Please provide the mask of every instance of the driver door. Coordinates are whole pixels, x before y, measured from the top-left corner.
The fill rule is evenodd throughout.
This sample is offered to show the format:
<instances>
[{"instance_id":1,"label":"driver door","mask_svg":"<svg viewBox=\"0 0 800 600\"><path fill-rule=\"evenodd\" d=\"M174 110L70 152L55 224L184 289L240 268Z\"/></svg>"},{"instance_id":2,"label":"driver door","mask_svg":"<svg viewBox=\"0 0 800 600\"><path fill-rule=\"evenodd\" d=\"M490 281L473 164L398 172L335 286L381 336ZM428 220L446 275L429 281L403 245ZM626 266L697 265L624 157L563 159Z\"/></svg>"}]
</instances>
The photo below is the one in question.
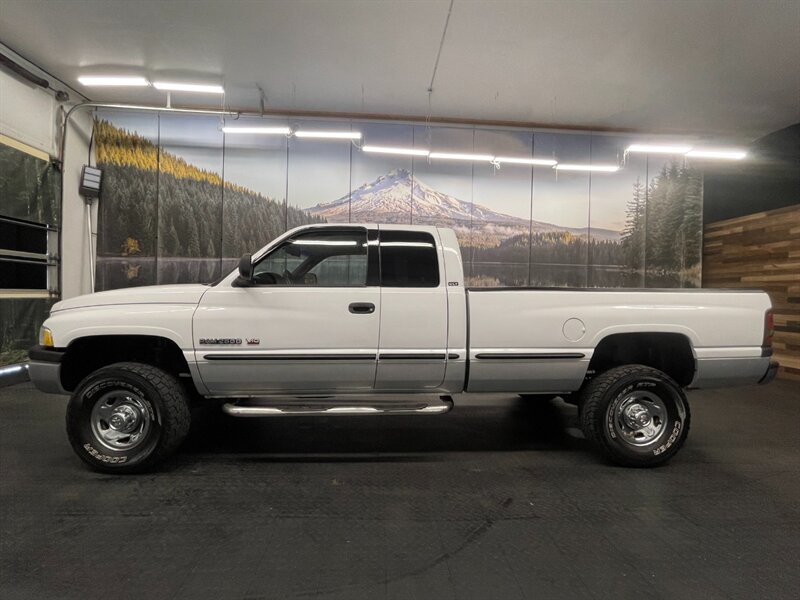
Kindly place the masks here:
<instances>
[{"instance_id":1,"label":"driver door","mask_svg":"<svg viewBox=\"0 0 800 600\"><path fill-rule=\"evenodd\" d=\"M286 392L301 393L323 393L368 391L374 387L380 317L380 292L377 269L377 246L368 244L366 228L321 227L300 232L283 242L254 264L252 286L239 287L223 283L209 290L203 297L194 318L195 354L201 378L212 393L222 395L254 395Z\"/></svg>"}]
</instances>

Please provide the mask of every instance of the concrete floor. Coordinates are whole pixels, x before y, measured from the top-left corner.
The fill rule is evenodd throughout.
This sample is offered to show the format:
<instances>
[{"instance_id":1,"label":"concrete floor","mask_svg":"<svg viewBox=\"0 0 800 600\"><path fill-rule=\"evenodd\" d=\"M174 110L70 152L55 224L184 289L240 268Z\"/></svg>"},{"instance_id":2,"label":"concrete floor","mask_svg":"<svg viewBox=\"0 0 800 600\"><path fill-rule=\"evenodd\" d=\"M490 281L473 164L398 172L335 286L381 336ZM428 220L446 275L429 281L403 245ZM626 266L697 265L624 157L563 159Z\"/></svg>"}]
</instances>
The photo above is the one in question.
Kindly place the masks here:
<instances>
[{"instance_id":1,"label":"concrete floor","mask_svg":"<svg viewBox=\"0 0 800 600\"><path fill-rule=\"evenodd\" d=\"M684 450L668 466L650 470L621 469L608 464L588 449L575 428L575 408L557 402L523 406L515 397L456 398L457 408L446 416L411 417L242 420L207 414L179 454L158 474L113 477L90 472L74 457L64 434L65 398L39 394L28 383L0 390L0 598L22 598L183 598L187 599L384 598L478 599L555 598L799 598L800 584L800 382L779 381L765 387L690 393L693 427Z\"/></svg>"}]
</instances>

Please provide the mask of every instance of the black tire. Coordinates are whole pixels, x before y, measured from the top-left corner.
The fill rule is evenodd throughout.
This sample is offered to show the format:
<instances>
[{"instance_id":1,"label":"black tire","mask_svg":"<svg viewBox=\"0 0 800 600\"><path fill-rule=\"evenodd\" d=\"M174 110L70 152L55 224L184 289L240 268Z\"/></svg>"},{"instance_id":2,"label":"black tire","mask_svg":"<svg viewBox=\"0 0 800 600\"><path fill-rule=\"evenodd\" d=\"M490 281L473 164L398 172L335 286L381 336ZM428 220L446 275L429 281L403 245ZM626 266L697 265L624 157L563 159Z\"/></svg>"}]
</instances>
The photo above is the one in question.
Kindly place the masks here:
<instances>
[{"instance_id":1,"label":"black tire","mask_svg":"<svg viewBox=\"0 0 800 600\"><path fill-rule=\"evenodd\" d=\"M681 448L688 434L690 426L690 411L684 392L674 380L659 370L642 365L626 365L611 369L593 378L581 392L579 411L581 426L586 437L597 446L610 460L622 466L649 467L664 463L673 457Z\"/></svg>"},{"instance_id":2,"label":"black tire","mask_svg":"<svg viewBox=\"0 0 800 600\"><path fill-rule=\"evenodd\" d=\"M78 386L69 401L66 416L67 434L74 451L92 469L107 473L130 473L146 471L159 464L177 449L188 433L191 419L186 392L175 377L154 366L131 362L124 362L103 367L87 376ZM126 426L118 431L110 423L112 417Z\"/></svg>"}]
</instances>

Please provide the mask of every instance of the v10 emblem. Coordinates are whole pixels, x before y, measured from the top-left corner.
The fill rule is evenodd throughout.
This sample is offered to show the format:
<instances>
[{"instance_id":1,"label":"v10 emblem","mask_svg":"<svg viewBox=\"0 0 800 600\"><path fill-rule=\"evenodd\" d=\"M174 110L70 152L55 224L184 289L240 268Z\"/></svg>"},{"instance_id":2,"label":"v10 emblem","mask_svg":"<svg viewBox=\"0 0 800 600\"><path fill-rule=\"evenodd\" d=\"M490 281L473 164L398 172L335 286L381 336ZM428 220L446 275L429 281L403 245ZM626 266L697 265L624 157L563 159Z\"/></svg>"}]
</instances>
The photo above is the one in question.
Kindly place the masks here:
<instances>
[{"instance_id":1,"label":"v10 emblem","mask_svg":"<svg viewBox=\"0 0 800 600\"><path fill-rule=\"evenodd\" d=\"M260 344L260 340L257 338L246 338L246 341L248 345L258 345Z\"/></svg>"}]
</instances>

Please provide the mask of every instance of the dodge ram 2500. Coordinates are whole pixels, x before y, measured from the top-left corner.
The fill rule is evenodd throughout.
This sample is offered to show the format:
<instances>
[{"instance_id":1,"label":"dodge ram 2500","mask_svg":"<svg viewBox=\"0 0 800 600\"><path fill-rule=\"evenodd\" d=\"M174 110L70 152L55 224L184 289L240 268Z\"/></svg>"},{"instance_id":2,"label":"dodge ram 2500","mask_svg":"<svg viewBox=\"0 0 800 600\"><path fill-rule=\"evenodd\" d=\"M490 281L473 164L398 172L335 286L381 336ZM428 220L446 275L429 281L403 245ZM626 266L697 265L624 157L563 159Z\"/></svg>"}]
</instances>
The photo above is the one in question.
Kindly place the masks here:
<instances>
[{"instance_id":1,"label":"dodge ram 2500","mask_svg":"<svg viewBox=\"0 0 800 600\"><path fill-rule=\"evenodd\" d=\"M40 344L30 350L30 378L41 391L72 394L67 407L67 433L74 450L90 467L107 472L140 471L154 466L179 447L190 426L190 405L205 397L219 399L225 413L234 416L436 414L450 411L456 393L507 392L527 398L559 396L577 405L583 433L614 462L624 465L651 466L672 458L685 441L691 419L684 389L765 383L773 379L778 365L771 360L772 315L768 295L755 291L588 289L465 289L460 250L453 230L426 226L368 225L313 225L292 229L253 255L242 257L238 269L212 284L152 286L96 293L56 302L40 333Z\"/></svg>"}]
</instances>

